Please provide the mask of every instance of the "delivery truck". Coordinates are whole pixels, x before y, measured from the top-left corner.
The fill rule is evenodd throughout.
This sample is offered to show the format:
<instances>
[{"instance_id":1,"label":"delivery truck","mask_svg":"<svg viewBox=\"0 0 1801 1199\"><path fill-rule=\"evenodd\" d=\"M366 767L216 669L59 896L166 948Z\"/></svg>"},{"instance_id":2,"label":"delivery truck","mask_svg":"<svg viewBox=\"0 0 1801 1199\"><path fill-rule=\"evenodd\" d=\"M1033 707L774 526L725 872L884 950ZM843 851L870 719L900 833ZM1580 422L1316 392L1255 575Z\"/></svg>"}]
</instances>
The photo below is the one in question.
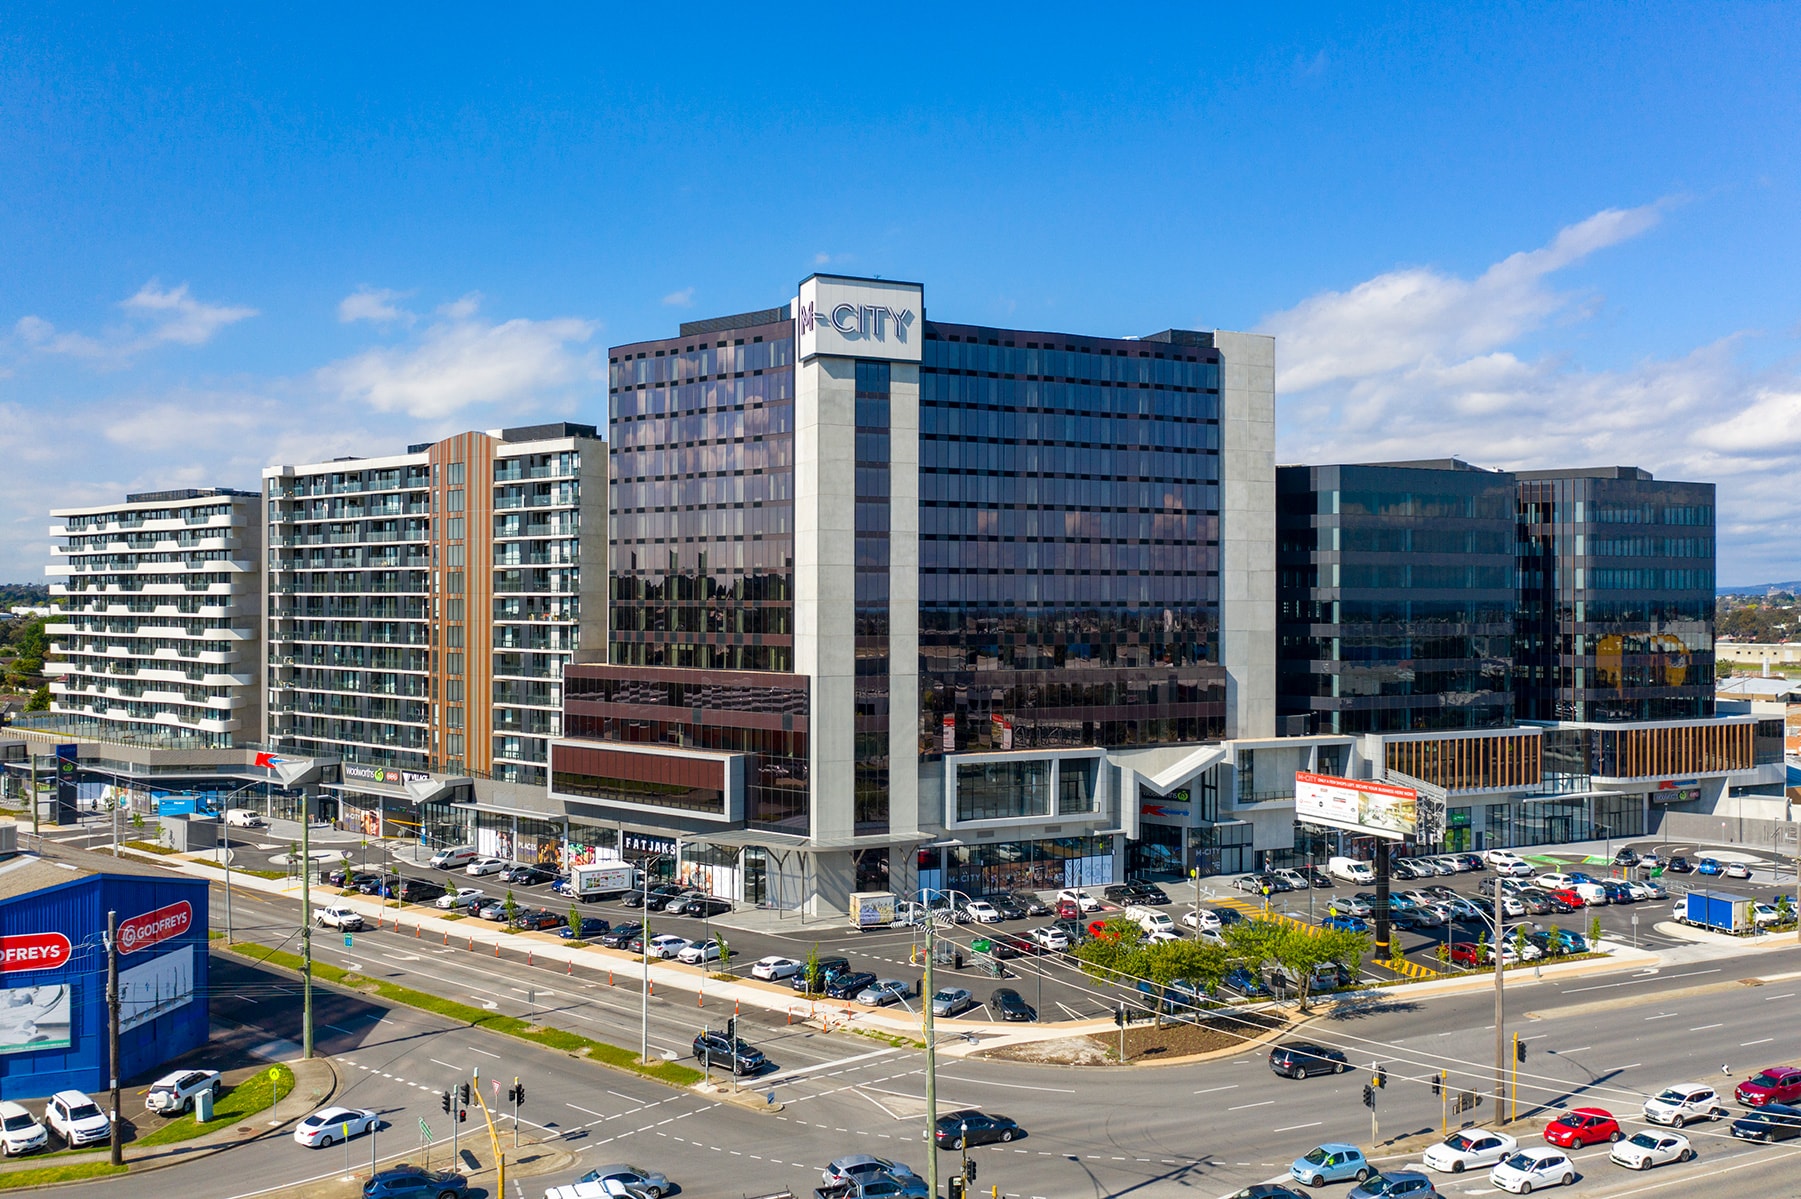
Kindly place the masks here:
<instances>
[{"instance_id":1,"label":"delivery truck","mask_svg":"<svg viewBox=\"0 0 1801 1199\"><path fill-rule=\"evenodd\" d=\"M1683 923L1733 934L1748 933L1754 929L1754 902L1751 898L1713 891L1692 891L1686 895L1678 906L1677 917Z\"/></svg>"},{"instance_id":2,"label":"delivery truck","mask_svg":"<svg viewBox=\"0 0 1801 1199\"><path fill-rule=\"evenodd\" d=\"M621 862L574 866L571 871L570 890L578 900L592 900L620 895L633 890L636 884L637 870L633 865Z\"/></svg>"},{"instance_id":3,"label":"delivery truck","mask_svg":"<svg viewBox=\"0 0 1801 1199\"><path fill-rule=\"evenodd\" d=\"M893 926L895 919L896 899L892 892L859 892L850 894L849 909L853 928L863 932Z\"/></svg>"}]
</instances>

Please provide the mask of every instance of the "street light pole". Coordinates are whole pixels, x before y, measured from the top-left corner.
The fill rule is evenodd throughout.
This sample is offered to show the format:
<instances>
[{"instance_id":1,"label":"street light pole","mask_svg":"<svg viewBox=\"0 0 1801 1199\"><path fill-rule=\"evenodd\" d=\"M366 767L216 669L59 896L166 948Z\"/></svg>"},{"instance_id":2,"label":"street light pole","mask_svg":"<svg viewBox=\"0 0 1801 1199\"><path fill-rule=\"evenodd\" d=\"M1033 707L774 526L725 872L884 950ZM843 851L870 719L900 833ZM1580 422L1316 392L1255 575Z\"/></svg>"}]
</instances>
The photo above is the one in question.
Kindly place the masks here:
<instances>
[{"instance_id":1,"label":"street light pole","mask_svg":"<svg viewBox=\"0 0 1801 1199\"><path fill-rule=\"evenodd\" d=\"M935 1037L934 1013L932 1003L936 921L922 889L921 897L926 923L926 955L921 1000L923 1038L925 1042L926 1070L925 1090L927 1153L926 1161L928 1194L936 1199L938 1195L938 1166L936 1136L937 1114Z\"/></svg>"}]
</instances>

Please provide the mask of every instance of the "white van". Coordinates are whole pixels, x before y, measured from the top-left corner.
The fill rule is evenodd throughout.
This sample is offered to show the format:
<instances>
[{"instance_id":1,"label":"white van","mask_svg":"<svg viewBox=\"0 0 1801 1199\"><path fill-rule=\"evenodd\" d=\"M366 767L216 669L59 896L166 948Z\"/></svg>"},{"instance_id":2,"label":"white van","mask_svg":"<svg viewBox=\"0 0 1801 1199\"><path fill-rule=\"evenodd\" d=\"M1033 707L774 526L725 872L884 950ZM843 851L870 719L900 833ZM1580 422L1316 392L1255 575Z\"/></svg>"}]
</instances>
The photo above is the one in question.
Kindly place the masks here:
<instances>
[{"instance_id":1,"label":"white van","mask_svg":"<svg viewBox=\"0 0 1801 1199\"><path fill-rule=\"evenodd\" d=\"M1607 905L1609 901L1604 888L1599 883L1584 882L1574 883L1571 888L1583 901L1586 906L1602 906Z\"/></svg>"},{"instance_id":2,"label":"white van","mask_svg":"<svg viewBox=\"0 0 1801 1199\"><path fill-rule=\"evenodd\" d=\"M1137 924L1147 936L1152 934L1163 933L1174 935L1176 931L1174 923L1166 913L1148 907L1134 905L1124 908L1123 916Z\"/></svg>"},{"instance_id":3,"label":"white van","mask_svg":"<svg viewBox=\"0 0 1801 1199\"><path fill-rule=\"evenodd\" d=\"M479 857L476 847L466 845L442 849L434 854L429 863L434 869L453 870L466 867Z\"/></svg>"},{"instance_id":4,"label":"white van","mask_svg":"<svg viewBox=\"0 0 1801 1199\"><path fill-rule=\"evenodd\" d=\"M266 822L262 816L251 809L243 808L233 808L225 810L224 819L227 825L239 827L262 827Z\"/></svg>"},{"instance_id":5,"label":"white van","mask_svg":"<svg viewBox=\"0 0 1801 1199\"><path fill-rule=\"evenodd\" d=\"M1349 857L1335 856L1328 859L1327 874L1334 878L1356 884L1373 884L1376 880L1374 871L1369 862Z\"/></svg>"}]
</instances>

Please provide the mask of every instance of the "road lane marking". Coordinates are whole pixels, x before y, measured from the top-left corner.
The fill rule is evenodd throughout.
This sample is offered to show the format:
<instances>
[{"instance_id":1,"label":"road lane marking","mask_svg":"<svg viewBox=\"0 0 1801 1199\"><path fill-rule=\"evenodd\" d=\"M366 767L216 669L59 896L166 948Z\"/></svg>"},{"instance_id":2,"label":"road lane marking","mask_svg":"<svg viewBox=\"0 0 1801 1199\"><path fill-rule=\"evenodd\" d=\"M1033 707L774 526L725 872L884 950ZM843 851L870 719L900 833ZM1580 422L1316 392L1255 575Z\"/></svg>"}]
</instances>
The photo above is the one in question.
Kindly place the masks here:
<instances>
[{"instance_id":1,"label":"road lane marking","mask_svg":"<svg viewBox=\"0 0 1801 1199\"><path fill-rule=\"evenodd\" d=\"M1244 1105L1240 1105L1228 1108L1229 1111L1245 1110L1258 1107L1271 1105L1275 1104L1276 1100L1269 1100Z\"/></svg>"},{"instance_id":2,"label":"road lane marking","mask_svg":"<svg viewBox=\"0 0 1801 1199\"><path fill-rule=\"evenodd\" d=\"M1693 1027L1688 1031L1702 1031L1720 1028L1724 1026L1722 1022Z\"/></svg>"},{"instance_id":3,"label":"road lane marking","mask_svg":"<svg viewBox=\"0 0 1801 1199\"><path fill-rule=\"evenodd\" d=\"M1077 1093L1075 1089L1037 1086L996 1082L992 1081L939 1074L939 1077L953 1081L960 1081L968 1083L1034 1091L1071 1094Z\"/></svg>"},{"instance_id":4,"label":"road lane marking","mask_svg":"<svg viewBox=\"0 0 1801 1199\"><path fill-rule=\"evenodd\" d=\"M1663 1013L1644 1018L1645 1021L1652 1021L1676 1017L1680 1013Z\"/></svg>"},{"instance_id":5,"label":"road lane marking","mask_svg":"<svg viewBox=\"0 0 1801 1199\"><path fill-rule=\"evenodd\" d=\"M428 1058L434 1063L455 1070L460 1071L461 1067L448 1063L444 1062L439 1059L433 1058Z\"/></svg>"},{"instance_id":6,"label":"road lane marking","mask_svg":"<svg viewBox=\"0 0 1801 1199\"><path fill-rule=\"evenodd\" d=\"M1765 1002L1795 997L1795 993L1787 993L1783 994L1764 997Z\"/></svg>"},{"instance_id":7,"label":"road lane marking","mask_svg":"<svg viewBox=\"0 0 1801 1199\"><path fill-rule=\"evenodd\" d=\"M1280 1132L1291 1131L1319 1126L1324 1122L1312 1122L1309 1123L1272 1129L1273 1132Z\"/></svg>"},{"instance_id":8,"label":"road lane marking","mask_svg":"<svg viewBox=\"0 0 1801 1199\"><path fill-rule=\"evenodd\" d=\"M895 1048L886 1048L846 1058L825 1061L809 1066L779 1072L761 1080L764 1084L785 1081L823 1069L848 1065L853 1063L891 1055L900 1052Z\"/></svg>"},{"instance_id":9,"label":"road lane marking","mask_svg":"<svg viewBox=\"0 0 1801 1199\"><path fill-rule=\"evenodd\" d=\"M564 1105L577 1111L602 1119L606 1118L603 1114L574 1104L567 1103Z\"/></svg>"},{"instance_id":10,"label":"road lane marking","mask_svg":"<svg viewBox=\"0 0 1801 1199\"><path fill-rule=\"evenodd\" d=\"M465 1046L473 1052L482 1054L498 1060L501 1055L493 1053L471 1046Z\"/></svg>"},{"instance_id":11,"label":"road lane marking","mask_svg":"<svg viewBox=\"0 0 1801 1199\"><path fill-rule=\"evenodd\" d=\"M1236 1089L1239 1084L1231 1084L1223 1086L1215 1087L1194 1091L1193 1094L1197 1095L1232 1089Z\"/></svg>"},{"instance_id":12,"label":"road lane marking","mask_svg":"<svg viewBox=\"0 0 1801 1199\"><path fill-rule=\"evenodd\" d=\"M1747 1042L1740 1043L1740 1047L1748 1047L1768 1043L1776 1039L1772 1037L1770 1038L1764 1038Z\"/></svg>"}]
</instances>

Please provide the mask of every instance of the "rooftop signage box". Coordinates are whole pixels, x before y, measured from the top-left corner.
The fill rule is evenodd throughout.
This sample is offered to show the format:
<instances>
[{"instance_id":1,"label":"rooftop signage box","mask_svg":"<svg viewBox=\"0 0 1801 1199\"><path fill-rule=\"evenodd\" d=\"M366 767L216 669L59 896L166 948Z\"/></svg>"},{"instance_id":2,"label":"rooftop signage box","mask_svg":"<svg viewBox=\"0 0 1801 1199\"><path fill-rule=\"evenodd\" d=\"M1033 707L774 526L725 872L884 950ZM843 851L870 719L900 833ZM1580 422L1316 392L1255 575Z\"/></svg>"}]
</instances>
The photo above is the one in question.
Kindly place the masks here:
<instances>
[{"instance_id":1,"label":"rooftop signage box","mask_svg":"<svg viewBox=\"0 0 1801 1199\"><path fill-rule=\"evenodd\" d=\"M814 274L802 282L793 307L797 344L797 358L802 361L819 355L919 363L924 323L923 287L918 284Z\"/></svg>"}]
</instances>

